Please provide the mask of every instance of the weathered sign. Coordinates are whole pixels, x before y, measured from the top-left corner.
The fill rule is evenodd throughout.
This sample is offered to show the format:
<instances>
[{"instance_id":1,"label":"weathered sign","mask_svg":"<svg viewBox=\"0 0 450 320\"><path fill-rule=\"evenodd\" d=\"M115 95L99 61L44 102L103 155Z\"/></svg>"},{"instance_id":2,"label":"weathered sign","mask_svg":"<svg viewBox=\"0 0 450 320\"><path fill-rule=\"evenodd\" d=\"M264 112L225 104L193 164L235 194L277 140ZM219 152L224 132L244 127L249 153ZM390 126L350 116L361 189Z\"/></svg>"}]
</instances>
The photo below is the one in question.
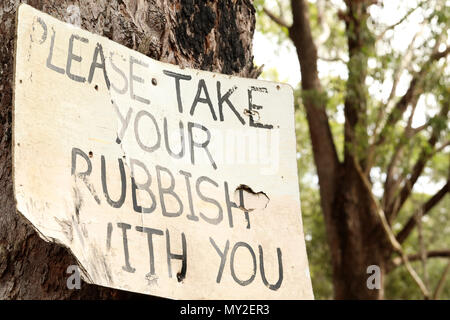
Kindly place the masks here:
<instances>
[{"instance_id":1,"label":"weathered sign","mask_svg":"<svg viewBox=\"0 0 450 320\"><path fill-rule=\"evenodd\" d=\"M57 242L70 249L78 261L85 281L99 285L177 299L313 299L302 227L297 173L293 97L292 89L287 85L188 69L156 61L107 39L62 22L26 5L20 5L18 16L15 75L13 164L15 194L18 211L31 222L44 240Z\"/></svg>"}]
</instances>

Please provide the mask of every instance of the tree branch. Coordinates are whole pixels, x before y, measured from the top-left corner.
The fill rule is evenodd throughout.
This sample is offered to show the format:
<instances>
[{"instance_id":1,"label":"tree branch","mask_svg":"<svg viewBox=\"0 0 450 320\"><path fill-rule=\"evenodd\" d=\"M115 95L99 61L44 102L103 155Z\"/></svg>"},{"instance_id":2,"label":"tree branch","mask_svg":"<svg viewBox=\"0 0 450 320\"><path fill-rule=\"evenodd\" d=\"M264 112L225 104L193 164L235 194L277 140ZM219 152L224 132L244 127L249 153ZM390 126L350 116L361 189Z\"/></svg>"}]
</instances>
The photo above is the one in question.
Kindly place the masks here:
<instances>
[{"instance_id":1,"label":"tree branch","mask_svg":"<svg viewBox=\"0 0 450 320\"><path fill-rule=\"evenodd\" d=\"M429 292L422 280L416 272L412 267L408 256L404 252L401 245L397 240L387 220L384 212L373 194L370 182L367 178L357 160L354 157L353 160L354 164L359 176L368 192L369 196L376 211L380 219L382 227L386 234L392 247L400 256L401 261L405 266L408 272L413 279L416 283L426 300L429 296Z\"/></svg>"},{"instance_id":2,"label":"tree branch","mask_svg":"<svg viewBox=\"0 0 450 320\"><path fill-rule=\"evenodd\" d=\"M431 120L427 121L428 122L423 125L412 129L412 122L415 112L417 104L417 100L412 108L410 117L409 117L407 125L404 130L402 136L399 140L394 149L394 153L389 163L387 168L386 177L384 185L383 202L383 206L386 210L391 203L395 192L402 181L402 177L395 178L395 173L397 169L397 163L402 155L404 148L409 140L415 135L426 128L431 124ZM388 214L388 218L391 223L393 221L394 215Z\"/></svg>"},{"instance_id":3,"label":"tree branch","mask_svg":"<svg viewBox=\"0 0 450 320\"><path fill-rule=\"evenodd\" d=\"M418 237L420 253L420 258L422 266L423 281L428 290L429 288L429 282L427 266L427 250L423 233L423 227L422 220L423 214L422 210L419 210L415 216L415 220L418 227ZM409 257L409 260L412 261L411 257Z\"/></svg>"},{"instance_id":4,"label":"tree branch","mask_svg":"<svg viewBox=\"0 0 450 320\"><path fill-rule=\"evenodd\" d=\"M339 162L329 123L328 117L326 113L326 94L323 90L318 76L317 61L317 49L313 39L310 24L308 8L304 0L291 0L291 5L293 17L293 23L289 30L289 35L295 46L300 64L302 92L302 98L306 113L312 145L314 158L319 179L321 200L322 208L326 219L332 212L332 204L334 200L335 183L338 172Z\"/></svg>"},{"instance_id":5,"label":"tree branch","mask_svg":"<svg viewBox=\"0 0 450 320\"><path fill-rule=\"evenodd\" d=\"M319 56L318 59L329 62L338 62L347 63L347 62L344 58L337 56L333 57L329 57Z\"/></svg>"},{"instance_id":6,"label":"tree branch","mask_svg":"<svg viewBox=\"0 0 450 320\"><path fill-rule=\"evenodd\" d=\"M433 300L437 300L439 297L442 291L447 276L450 271L450 260L449 262L444 270L440 279L433 294L432 298Z\"/></svg>"},{"instance_id":7,"label":"tree branch","mask_svg":"<svg viewBox=\"0 0 450 320\"><path fill-rule=\"evenodd\" d=\"M434 154L438 153L445 149L446 147L450 145L450 140L447 141L441 144L441 146L440 146L435 150Z\"/></svg>"},{"instance_id":8,"label":"tree branch","mask_svg":"<svg viewBox=\"0 0 450 320\"><path fill-rule=\"evenodd\" d=\"M330 28L324 16L324 8L325 4L324 0L318 0L316 1L317 15L318 15L317 19L321 27L322 31L320 35L317 40L317 46L319 46L325 43L329 37L331 32Z\"/></svg>"},{"instance_id":9,"label":"tree branch","mask_svg":"<svg viewBox=\"0 0 450 320\"><path fill-rule=\"evenodd\" d=\"M424 147L421 152L417 161L413 167L411 171L410 177L405 181L403 187L400 191L397 197L388 207L388 215L391 217L395 217L398 213L402 207L405 202L409 197L415 184L420 176L427 162L436 152L431 152ZM428 141L428 145L432 148L436 145L439 136L442 129L436 126L432 130L431 136ZM445 101L439 114L439 117L443 117L447 118L448 112L449 114L450 103L449 101Z\"/></svg>"},{"instance_id":10,"label":"tree branch","mask_svg":"<svg viewBox=\"0 0 450 320\"><path fill-rule=\"evenodd\" d=\"M386 33L388 31L393 29L405 21L408 17L425 3L426 3L426 1L422 1L422 2L418 4L419 5L415 7L410 9L399 21L385 28L377 37L377 41L383 38L383 37Z\"/></svg>"},{"instance_id":11,"label":"tree branch","mask_svg":"<svg viewBox=\"0 0 450 320\"><path fill-rule=\"evenodd\" d=\"M368 7L370 3L366 1L356 1L346 0L347 11L345 15L346 34L349 60L347 64L348 72L348 78L346 82L346 87L347 93L345 97L344 106L345 121L344 128L344 162L356 153L364 156L358 157L361 161L367 164L367 149L365 149L369 139L367 131L367 88L365 84L367 74L368 64L367 66L369 52L374 49L374 44L371 31L368 27L367 20L369 17Z\"/></svg>"},{"instance_id":12,"label":"tree branch","mask_svg":"<svg viewBox=\"0 0 450 320\"><path fill-rule=\"evenodd\" d=\"M450 181L446 181L448 182L434 195L427 201L425 202L419 210L421 210L423 215L425 215L444 198L447 193L450 192ZM403 243L410 234L416 225L416 220L414 219L415 213L408 220L401 231L397 235L396 237L399 243Z\"/></svg>"},{"instance_id":13,"label":"tree branch","mask_svg":"<svg viewBox=\"0 0 450 320\"><path fill-rule=\"evenodd\" d=\"M393 100L401 76L405 68L411 60L415 42L417 38L423 31L423 25L421 30L415 34L413 38L401 59L400 63L396 67L393 72L392 81L393 81L390 93L387 99L385 104L381 103L378 110L377 118L375 123L375 127L373 131L373 138L368 149L367 156L367 163L365 172L369 173L376 159L375 150L376 152L376 140L378 136L379 132L378 131L381 124L386 111L391 109Z\"/></svg>"},{"instance_id":14,"label":"tree branch","mask_svg":"<svg viewBox=\"0 0 450 320\"><path fill-rule=\"evenodd\" d=\"M427 258L450 258L450 249L446 250L431 250L427 252ZM403 263L402 259L399 257L397 257L393 259L392 258L390 266L388 268L389 272L390 271L395 268L402 265ZM408 255L408 259L410 262L420 260L421 258L421 253L417 253L415 254Z\"/></svg>"},{"instance_id":15,"label":"tree branch","mask_svg":"<svg viewBox=\"0 0 450 320\"><path fill-rule=\"evenodd\" d=\"M266 15L274 22L280 26L286 28L290 29L288 28L290 27L287 22L282 19L282 18L277 16L268 9L265 7L263 7L263 10Z\"/></svg>"},{"instance_id":16,"label":"tree branch","mask_svg":"<svg viewBox=\"0 0 450 320\"><path fill-rule=\"evenodd\" d=\"M449 46L443 51L439 52L437 51L431 54L431 55L427 62L422 66L421 70L414 75L411 81L407 91L400 99L394 107L388 116L385 124L375 140L375 146L381 145L385 141L389 128L393 126L400 119L407 108L423 91L422 82L429 69L434 62L448 55L450 51Z\"/></svg>"}]
</instances>

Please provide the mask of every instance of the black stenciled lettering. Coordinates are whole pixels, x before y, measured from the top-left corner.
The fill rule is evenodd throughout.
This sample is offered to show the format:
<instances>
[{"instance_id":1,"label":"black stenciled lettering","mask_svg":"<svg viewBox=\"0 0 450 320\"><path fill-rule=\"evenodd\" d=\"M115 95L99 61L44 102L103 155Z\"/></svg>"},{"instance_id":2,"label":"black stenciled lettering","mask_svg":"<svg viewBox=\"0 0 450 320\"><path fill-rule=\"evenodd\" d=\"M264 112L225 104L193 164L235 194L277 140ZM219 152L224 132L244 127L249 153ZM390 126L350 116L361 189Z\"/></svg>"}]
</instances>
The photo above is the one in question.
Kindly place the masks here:
<instances>
[{"instance_id":1,"label":"black stenciled lettering","mask_svg":"<svg viewBox=\"0 0 450 320\"><path fill-rule=\"evenodd\" d=\"M186 238L184 233L181 234L182 240L182 254L175 254L171 252L170 239L170 235L168 230L166 228L166 245L167 255L168 273L170 278L172 278L172 271L171 260L173 259L177 259L182 261L182 266L181 270L177 275L178 282L180 282L186 277L187 267L187 251Z\"/></svg>"},{"instance_id":2,"label":"black stenciled lettering","mask_svg":"<svg viewBox=\"0 0 450 320\"><path fill-rule=\"evenodd\" d=\"M213 239L211 237L209 238L210 242L215 249L219 256L221 260L217 276L216 281L218 283L220 283L223 272L225 266L227 254L229 249L229 241L228 239L226 243L223 252L221 251Z\"/></svg>"},{"instance_id":3,"label":"black stenciled lettering","mask_svg":"<svg viewBox=\"0 0 450 320\"><path fill-rule=\"evenodd\" d=\"M39 17L35 17L35 19L33 19L32 30L34 31L36 28L36 23L39 23L41 27L43 32L40 41L39 39L39 44L43 44L47 38L47 34L48 32L46 23ZM33 42L37 39L34 39L32 34L30 34L30 38L31 42Z\"/></svg>"},{"instance_id":4,"label":"black stenciled lettering","mask_svg":"<svg viewBox=\"0 0 450 320\"><path fill-rule=\"evenodd\" d=\"M217 118L207 89L205 81L203 79L199 79L198 87L197 92L190 110L190 115L193 115L195 111L196 105L197 107L198 102L205 103L209 106L210 111L214 120L217 120ZM205 98L200 97L202 90L205 94Z\"/></svg>"},{"instance_id":5,"label":"black stenciled lettering","mask_svg":"<svg viewBox=\"0 0 450 320\"><path fill-rule=\"evenodd\" d=\"M263 88L266 90L262 91L258 90L254 87L251 87L248 91L248 103L250 114L249 119L250 117L249 124L249 125L253 127L269 129L273 129L273 125L268 124L264 124L257 122L255 122L252 113L253 110L259 110L263 109L263 107L252 103L253 98L252 93L253 91L257 91L261 92L268 93L267 88Z\"/></svg>"},{"instance_id":6,"label":"black stenciled lettering","mask_svg":"<svg viewBox=\"0 0 450 320\"><path fill-rule=\"evenodd\" d=\"M162 212L163 215L169 217L177 217L181 215L183 211L183 205L181 200L178 195L174 192L175 180L170 170L164 167L158 165L154 168L156 168L157 177L160 200ZM178 202L179 208L177 212L167 212L166 205L164 195L170 195ZM170 185L167 187L163 187L162 184L161 171L163 171L169 175L170 179Z\"/></svg>"},{"instance_id":7,"label":"black stenciled lettering","mask_svg":"<svg viewBox=\"0 0 450 320\"><path fill-rule=\"evenodd\" d=\"M254 252L252 248L247 243L243 242L237 242L234 246L231 252L230 257L230 264L231 274L233 278L236 282L242 286L246 286L250 284L254 279L256 275L256 257ZM234 269L235 259L235 254L238 248L239 248L242 247L247 248L251 255L253 264L253 272L249 279L245 280L242 280L238 278L236 274Z\"/></svg>"},{"instance_id":8,"label":"black stenciled lettering","mask_svg":"<svg viewBox=\"0 0 450 320\"><path fill-rule=\"evenodd\" d=\"M207 128L199 124L191 122L188 122L188 133L190 152L191 162L194 166L195 162L194 147L200 148L204 149L214 169L217 169L217 166L212 157L207 147L210 142L211 134ZM206 132L207 136L207 137L204 142L200 143L195 141L194 140L192 129L195 128L200 129L205 132Z\"/></svg>"},{"instance_id":9,"label":"black stenciled lettering","mask_svg":"<svg viewBox=\"0 0 450 320\"><path fill-rule=\"evenodd\" d=\"M164 134L165 144L167 151L170 155L176 159L179 159L183 157L185 152L185 143L184 126L182 121L179 122L180 141L181 149L179 153L178 154L173 152L172 151L169 144L168 129L167 120L164 116Z\"/></svg>"},{"instance_id":10,"label":"black stenciled lettering","mask_svg":"<svg viewBox=\"0 0 450 320\"><path fill-rule=\"evenodd\" d=\"M147 233L148 246L149 252L149 262L150 268L149 275L155 275L154 251L153 248L153 235L159 235L159 236L163 235L163 231L161 230L144 227L136 226L136 230L139 232L143 232Z\"/></svg>"},{"instance_id":11,"label":"black stenciled lettering","mask_svg":"<svg viewBox=\"0 0 450 320\"><path fill-rule=\"evenodd\" d=\"M125 134L126 129L127 129L131 119L133 111L134 110L130 107L127 112L126 117L123 116L118 106L115 102L116 101L111 100L113 107L121 122L121 128L119 132L118 136L116 140L116 143L120 144ZM135 133L137 132L136 129L136 121L135 124Z\"/></svg>"},{"instance_id":12,"label":"black stenciled lettering","mask_svg":"<svg viewBox=\"0 0 450 320\"><path fill-rule=\"evenodd\" d=\"M50 69L59 73L64 74L65 74L65 72L64 68L59 67L55 66L52 62L54 46L55 38L55 31L52 26L52 31L53 33L51 37L51 41L50 45L49 54L46 61L46 66Z\"/></svg>"},{"instance_id":13,"label":"black stenciled lettering","mask_svg":"<svg viewBox=\"0 0 450 320\"><path fill-rule=\"evenodd\" d=\"M192 177L191 173L181 170L178 172L183 175L185 178L187 194L188 194L188 199L190 211L190 212L191 213L186 216L189 220L198 221L199 219L200 218L195 215L195 212L193 204L192 193L191 189L190 178Z\"/></svg>"},{"instance_id":14,"label":"black stenciled lettering","mask_svg":"<svg viewBox=\"0 0 450 320\"><path fill-rule=\"evenodd\" d=\"M90 160L88 155L78 148L72 148L71 163L71 175L81 179L83 181L93 197L98 204L100 204L100 200L96 193L93 185L88 181L87 177L91 175L92 169L92 164ZM77 156L81 156L85 161L87 165L87 168L85 172L78 172L76 171L77 163Z\"/></svg>"},{"instance_id":15,"label":"black stenciled lettering","mask_svg":"<svg viewBox=\"0 0 450 320\"><path fill-rule=\"evenodd\" d=\"M92 170L92 165L90 160L87 154L82 151L81 149L77 148L73 147L75 148L72 148L72 158L71 175L75 175L76 171L76 159L77 155L78 155L85 159L85 160L87 164L87 170L84 172L77 172L77 176L81 177L82 176L88 176L91 174Z\"/></svg>"},{"instance_id":16,"label":"black stenciled lettering","mask_svg":"<svg viewBox=\"0 0 450 320\"><path fill-rule=\"evenodd\" d=\"M244 190L243 189L239 189L239 200L240 204L239 207L241 208L245 208L244 197L244 193L243 195ZM245 211L244 213L246 221L247 221L247 229L250 229L250 220L248 211Z\"/></svg>"},{"instance_id":17,"label":"black stenciled lettering","mask_svg":"<svg viewBox=\"0 0 450 320\"><path fill-rule=\"evenodd\" d=\"M88 39L72 34L70 38L69 37L68 57L67 55L66 72L67 74L70 79L79 82L85 82L87 78L71 73L71 68L72 62L73 60L79 62L83 61L82 60L82 56L78 56L73 53L73 44L74 40L77 40L84 43L88 43Z\"/></svg>"},{"instance_id":18,"label":"black stenciled lettering","mask_svg":"<svg viewBox=\"0 0 450 320\"><path fill-rule=\"evenodd\" d=\"M166 70L163 70L163 73L168 76L173 77L174 77L175 81L176 95L177 97L178 109L181 114L183 112L183 108L182 104L181 95L180 80L185 80L189 81L192 77L189 75L185 75Z\"/></svg>"},{"instance_id":19,"label":"black stenciled lettering","mask_svg":"<svg viewBox=\"0 0 450 320\"><path fill-rule=\"evenodd\" d=\"M117 226L122 229L123 240L124 252L125 265L121 267L123 270L128 272L130 273L134 273L136 269L134 268L130 265L129 256L128 242L127 235L127 230L131 229L131 225L124 223L118 223Z\"/></svg>"},{"instance_id":20,"label":"black stenciled lettering","mask_svg":"<svg viewBox=\"0 0 450 320\"><path fill-rule=\"evenodd\" d=\"M102 154L101 159L101 176L103 192L108 203L110 205L115 208L120 208L123 204L125 200L126 194L126 178L124 166L122 159L118 158L119 165L121 185L121 194L119 200L115 201L112 200L109 195L106 180L106 167L105 158Z\"/></svg>"},{"instance_id":21,"label":"black stenciled lettering","mask_svg":"<svg viewBox=\"0 0 450 320\"><path fill-rule=\"evenodd\" d=\"M111 222L110 221L107 225L107 237L106 246L107 250L110 250L111 248L111 239L113 230L113 226Z\"/></svg>"},{"instance_id":22,"label":"black stenciled lettering","mask_svg":"<svg viewBox=\"0 0 450 320\"><path fill-rule=\"evenodd\" d=\"M235 208L244 207L243 199L241 191L240 194L240 206L238 206L235 202L231 200L228 185L228 184L225 180L224 185L225 195L225 199L227 210L229 220L229 224L230 228L233 228L233 215L232 208ZM248 212L249 211L244 211L245 217L247 221L247 228L250 229L250 218Z\"/></svg>"},{"instance_id":23,"label":"black stenciled lettering","mask_svg":"<svg viewBox=\"0 0 450 320\"><path fill-rule=\"evenodd\" d=\"M156 207L156 200L155 196L151 190L150 187L152 181L151 176L149 172L144 163L136 159L130 159L130 164L132 176L131 178L132 192L133 207L134 211L141 213L150 213L154 211ZM146 191L152 200L152 204L149 208L138 205L137 200L137 189L141 190ZM147 180L143 183L137 183L135 180L135 169L134 171L136 165L143 169L147 176Z\"/></svg>"},{"instance_id":24,"label":"black stenciled lettering","mask_svg":"<svg viewBox=\"0 0 450 320\"><path fill-rule=\"evenodd\" d=\"M216 225L220 223L222 221L223 217L223 212L222 208L217 200L207 197L203 195L200 189L200 186L202 182L207 182L215 186L216 187L218 187L218 184L213 180L208 177L204 176L202 176L197 179L196 186L196 190L200 198L204 201L213 204L218 208L218 212L216 217L214 218L210 218L206 216L201 212L199 214L202 219L211 224Z\"/></svg>"},{"instance_id":25,"label":"black stenciled lettering","mask_svg":"<svg viewBox=\"0 0 450 320\"><path fill-rule=\"evenodd\" d=\"M277 282L274 284L269 284L266 277L265 272L264 265L263 250L260 244L258 247L259 251L260 261L260 271L263 283L270 289L275 291L279 289L282 283L283 279L283 272L282 257L282 253L280 248L277 248L278 266L278 270L279 276Z\"/></svg>"},{"instance_id":26,"label":"black stenciled lettering","mask_svg":"<svg viewBox=\"0 0 450 320\"><path fill-rule=\"evenodd\" d=\"M161 134L158 125L154 116L147 111L143 110L140 110L136 115L134 124L134 128L136 140L138 144L143 150L148 152L152 152L156 150L160 147L161 139ZM154 145L150 147L144 144L140 138L139 135L139 121L143 116L147 116L148 117L152 120L157 136L157 141Z\"/></svg>"},{"instance_id":27,"label":"black stenciled lettering","mask_svg":"<svg viewBox=\"0 0 450 320\"><path fill-rule=\"evenodd\" d=\"M109 91L110 86L110 82L106 71L105 60L102 45L98 43L97 43L93 56L93 57L88 78L88 82L91 83L96 69L99 68L103 70L103 74L106 85ZM97 61L99 55L100 57L101 62L99 64Z\"/></svg>"},{"instance_id":28,"label":"black stenciled lettering","mask_svg":"<svg viewBox=\"0 0 450 320\"><path fill-rule=\"evenodd\" d=\"M217 91L218 101L219 115L220 121L224 121L223 108L223 104L226 102L229 107L233 112L241 123L245 126L245 121L239 113L235 108L230 99L231 94L238 88L234 87L233 88L228 90L222 97L221 92L221 85L220 81L217 81Z\"/></svg>"},{"instance_id":29,"label":"black stenciled lettering","mask_svg":"<svg viewBox=\"0 0 450 320\"><path fill-rule=\"evenodd\" d=\"M110 62L113 70L119 74L122 77L123 81L123 85L122 89L117 88L114 84L115 83L111 83L111 86L113 90L120 94L124 94L127 92L128 88L128 80L126 77L125 73L118 67L116 65L113 60L113 52L111 52L110 55Z\"/></svg>"},{"instance_id":30,"label":"black stenciled lettering","mask_svg":"<svg viewBox=\"0 0 450 320\"><path fill-rule=\"evenodd\" d=\"M133 99L145 104L150 104L150 101L147 99L139 96L134 93L134 84L133 86L134 81L141 83L144 83L144 79L135 75L134 74L134 70L133 66L136 64L141 66L148 67L148 64L136 59L132 56L130 56L130 70L129 68L130 76L130 97Z\"/></svg>"}]
</instances>

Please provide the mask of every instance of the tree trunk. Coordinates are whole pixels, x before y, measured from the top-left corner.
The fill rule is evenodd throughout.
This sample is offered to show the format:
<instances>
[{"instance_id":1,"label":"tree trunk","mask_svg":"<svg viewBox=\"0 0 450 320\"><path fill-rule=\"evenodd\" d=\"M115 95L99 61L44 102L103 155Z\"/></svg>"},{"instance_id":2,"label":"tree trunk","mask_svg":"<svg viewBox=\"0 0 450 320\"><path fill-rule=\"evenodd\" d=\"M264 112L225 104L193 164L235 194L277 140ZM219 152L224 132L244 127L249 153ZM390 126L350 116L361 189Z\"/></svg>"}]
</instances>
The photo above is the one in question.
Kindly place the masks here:
<instances>
[{"instance_id":1,"label":"tree trunk","mask_svg":"<svg viewBox=\"0 0 450 320\"><path fill-rule=\"evenodd\" d=\"M32 6L55 17L79 26L91 32L102 35L156 59L182 66L248 77L257 77L259 72L253 66L252 48L252 40L255 22L254 9L250 0L224 0L218 1L186 0L120 0L108 1L80 0L35 0L27 2ZM71 299L126 298L147 297L142 295L83 283L80 290L69 290L66 286L66 270L69 265L76 264L75 260L65 248L53 243L48 243L41 239L27 220L16 212L13 193L11 145L12 129L12 93L15 25L17 1L4 0L0 4L0 34L2 41L0 48L0 260L0 299Z\"/></svg>"},{"instance_id":2,"label":"tree trunk","mask_svg":"<svg viewBox=\"0 0 450 320\"><path fill-rule=\"evenodd\" d=\"M364 167L366 150L362 149L368 136L359 132L366 127L366 100L365 81L367 65L367 49L371 44L367 24L369 1L346 1L347 12L341 14L346 23L349 53L347 89L347 95L345 99L345 129L344 162L339 161L326 111L327 97L322 88L317 67L317 48L314 42L310 24L308 1L304 0L291 0L293 23L289 28L289 35L296 48L300 64L302 93L302 101L306 111L314 158L319 180L321 204L324 217L333 270L334 298L339 299L380 299L384 297L383 282L387 262L392 251L380 220L370 198L370 194L359 175L355 161L360 161L359 165ZM366 272L371 265L379 266L381 285L379 289L367 287L367 280L372 275Z\"/></svg>"},{"instance_id":3,"label":"tree trunk","mask_svg":"<svg viewBox=\"0 0 450 320\"><path fill-rule=\"evenodd\" d=\"M383 283L387 262L391 253L390 246L387 239L368 194L356 170L351 163L343 163L337 185L333 212L327 225L327 231L329 235L333 269L334 294L336 299L384 299L384 288ZM372 273L368 273L368 268L371 264L380 267L381 284L380 289L367 287L367 281Z\"/></svg>"}]
</instances>

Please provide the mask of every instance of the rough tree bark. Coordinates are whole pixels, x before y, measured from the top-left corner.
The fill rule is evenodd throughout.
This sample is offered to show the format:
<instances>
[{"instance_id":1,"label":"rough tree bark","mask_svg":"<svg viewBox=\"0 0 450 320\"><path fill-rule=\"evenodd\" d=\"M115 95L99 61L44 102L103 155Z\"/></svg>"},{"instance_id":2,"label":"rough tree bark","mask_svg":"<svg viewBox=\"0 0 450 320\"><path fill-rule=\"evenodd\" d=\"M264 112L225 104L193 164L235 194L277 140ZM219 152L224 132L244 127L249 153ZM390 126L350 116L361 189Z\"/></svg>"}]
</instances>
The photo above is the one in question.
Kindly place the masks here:
<instances>
[{"instance_id":1,"label":"rough tree bark","mask_svg":"<svg viewBox=\"0 0 450 320\"><path fill-rule=\"evenodd\" d=\"M192 0L115 0L111 1L79 0L29 0L28 4L61 20L76 24L89 31L104 36L156 59L186 67L256 78L260 72L253 66L252 41L255 23L255 11L250 0L228 0L214 1ZM0 48L0 299L49 299L142 298L147 296L82 283L81 290L70 290L66 288L66 270L69 265L75 264L75 260L66 249L52 243L47 243L40 238L29 223L15 209L11 173L12 95L15 23L18 1L6 0L0 2L0 37L2 41Z\"/></svg>"}]
</instances>

